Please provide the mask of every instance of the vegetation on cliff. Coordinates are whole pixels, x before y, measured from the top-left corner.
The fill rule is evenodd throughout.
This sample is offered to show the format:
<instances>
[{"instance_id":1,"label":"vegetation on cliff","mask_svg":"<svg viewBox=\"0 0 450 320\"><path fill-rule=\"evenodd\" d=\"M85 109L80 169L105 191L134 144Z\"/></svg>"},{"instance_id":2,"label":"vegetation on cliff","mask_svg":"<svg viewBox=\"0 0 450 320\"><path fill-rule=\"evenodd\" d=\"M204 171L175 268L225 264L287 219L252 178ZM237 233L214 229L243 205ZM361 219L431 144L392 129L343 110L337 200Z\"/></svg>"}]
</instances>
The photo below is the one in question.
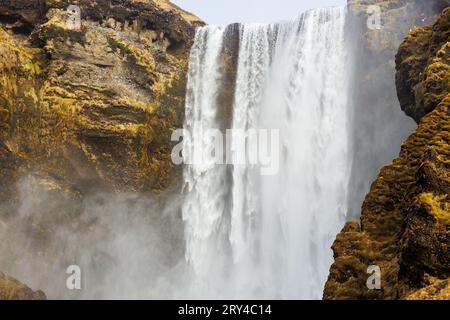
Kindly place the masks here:
<instances>
[{"instance_id":1,"label":"vegetation on cliff","mask_svg":"<svg viewBox=\"0 0 450 320\"><path fill-rule=\"evenodd\" d=\"M170 139L173 130L182 127L188 58L195 27L204 24L199 19L164 0L81 0L77 1L55 0L8 0L0 2L0 231L7 235L7 224L17 213L20 203L19 181L24 177L32 176L31 181L53 199L68 200L54 207L47 206L48 212L41 217L37 208L29 209L31 218L23 221L31 242L42 249L39 254L47 250L45 242L52 230L51 226L77 217L78 204L94 190L116 193L128 192L159 193L178 186L180 171L171 162L172 143ZM69 5L78 5L81 10L81 29L73 29L67 22ZM13 287L13 282L0 279L0 297L24 297L23 293L12 294L5 286ZM6 265L14 265L14 261L5 261ZM8 244L0 244L9 252ZM75 218L72 225L79 225Z\"/></svg>"},{"instance_id":2,"label":"vegetation on cliff","mask_svg":"<svg viewBox=\"0 0 450 320\"><path fill-rule=\"evenodd\" d=\"M397 156L401 145L415 129L415 123L402 112L397 97L395 82L395 56L399 46L412 27L431 24L448 4L448 0L348 0L347 29L346 35L349 40L347 44L352 63L349 68L354 68L352 89L350 93L349 105L351 112L352 132L351 136L353 153L351 177L349 188L349 215L354 218L359 217L361 205L380 169ZM380 14L379 21L374 20L378 9ZM379 22L380 26L370 25L374 22Z\"/></svg>"},{"instance_id":3,"label":"vegetation on cliff","mask_svg":"<svg viewBox=\"0 0 450 320\"><path fill-rule=\"evenodd\" d=\"M450 184L450 147L450 93L448 80L450 75L449 55L448 51L450 10L446 9L433 26L418 28L411 32L401 46L397 58L397 84L401 106L419 121L419 126L403 145L399 157L391 164L383 168L378 176L364 202L361 215L361 222L348 222L337 238L333 246L335 261L331 268L324 295L324 299L435 299L448 297L450 270L450 200L449 196ZM381 267L381 290L371 290L365 285L368 278L367 269L371 264Z\"/></svg>"},{"instance_id":4,"label":"vegetation on cliff","mask_svg":"<svg viewBox=\"0 0 450 320\"><path fill-rule=\"evenodd\" d=\"M2 186L11 185L11 179L31 170L51 175L67 185L80 190L85 186L101 185L113 191L131 191L162 190L169 186L174 172L170 159L170 131L181 126L183 118L184 94L189 51L195 27L203 22L164 1L127 1L114 5L109 1L76 1L81 8L82 30L71 30L66 23L68 16L66 9L73 1L54 1L37 1L28 2L29 11L19 2L2 2L0 25L1 58L0 71L1 84L0 109L2 129L0 133L1 158L16 159L14 163L2 160L0 179Z\"/></svg>"},{"instance_id":5,"label":"vegetation on cliff","mask_svg":"<svg viewBox=\"0 0 450 320\"><path fill-rule=\"evenodd\" d=\"M418 122L426 114L435 109L450 90L450 67L448 63L448 58L450 50L450 44L447 42L450 37L450 19L444 13L436 24L413 29L400 47L397 57L397 73L396 80L398 91L398 96L401 103L402 110Z\"/></svg>"}]
</instances>

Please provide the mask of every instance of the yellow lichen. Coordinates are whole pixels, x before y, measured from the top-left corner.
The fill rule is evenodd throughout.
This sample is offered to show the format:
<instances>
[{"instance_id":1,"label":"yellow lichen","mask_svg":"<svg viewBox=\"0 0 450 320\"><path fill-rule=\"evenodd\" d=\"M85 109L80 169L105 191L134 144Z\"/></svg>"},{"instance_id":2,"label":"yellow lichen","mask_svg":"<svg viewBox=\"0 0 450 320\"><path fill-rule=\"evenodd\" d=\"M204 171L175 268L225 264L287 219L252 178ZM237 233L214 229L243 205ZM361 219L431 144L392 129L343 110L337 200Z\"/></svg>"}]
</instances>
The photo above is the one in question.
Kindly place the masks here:
<instances>
[{"instance_id":1,"label":"yellow lichen","mask_svg":"<svg viewBox=\"0 0 450 320\"><path fill-rule=\"evenodd\" d=\"M446 195L440 196L436 196L431 193L421 193L418 198L419 203L426 205L429 209L429 213L430 213L441 223L445 225L450 225L450 203L446 202L447 197Z\"/></svg>"}]
</instances>

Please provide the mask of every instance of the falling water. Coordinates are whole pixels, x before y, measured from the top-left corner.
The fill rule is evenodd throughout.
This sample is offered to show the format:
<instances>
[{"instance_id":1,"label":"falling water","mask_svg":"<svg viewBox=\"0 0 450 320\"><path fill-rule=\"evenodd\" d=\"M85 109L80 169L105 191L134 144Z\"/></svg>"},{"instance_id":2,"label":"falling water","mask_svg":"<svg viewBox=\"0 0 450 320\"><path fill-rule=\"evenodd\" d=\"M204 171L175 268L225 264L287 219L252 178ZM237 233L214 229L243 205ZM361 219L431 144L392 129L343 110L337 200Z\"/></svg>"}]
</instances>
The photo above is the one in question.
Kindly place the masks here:
<instances>
[{"instance_id":1,"label":"falling water","mask_svg":"<svg viewBox=\"0 0 450 320\"><path fill-rule=\"evenodd\" d=\"M331 8L308 11L294 21L270 25L246 24L239 26L239 47L232 116L229 127L249 132L250 129L279 129L279 170L275 175L263 176L255 165L220 165L212 162L215 137L206 136L205 131L211 128L222 128L218 97L222 89L221 57L227 36L227 26L209 26L198 29L191 55L187 97L185 128L192 134L184 139L184 156L188 164L198 151L206 157L205 161L186 165L184 172L186 198L183 207L183 219L185 224L186 258L192 275L191 294L206 298L321 298L332 257L331 244L344 222L346 211L346 192L349 174L347 110L347 84L344 37L345 8ZM249 145L233 137L228 153L245 152Z\"/></svg>"}]
</instances>

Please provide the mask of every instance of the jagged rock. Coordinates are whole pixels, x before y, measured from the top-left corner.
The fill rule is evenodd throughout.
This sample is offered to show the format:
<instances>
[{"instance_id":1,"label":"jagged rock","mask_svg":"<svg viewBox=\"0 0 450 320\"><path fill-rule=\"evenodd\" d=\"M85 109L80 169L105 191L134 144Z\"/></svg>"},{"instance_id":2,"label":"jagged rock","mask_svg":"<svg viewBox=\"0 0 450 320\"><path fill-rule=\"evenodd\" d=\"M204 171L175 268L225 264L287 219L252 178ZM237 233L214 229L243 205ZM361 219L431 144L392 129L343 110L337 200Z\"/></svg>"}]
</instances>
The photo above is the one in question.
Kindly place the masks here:
<instances>
[{"instance_id":1,"label":"jagged rock","mask_svg":"<svg viewBox=\"0 0 450 320\"><path fill-rule=\"evenodd\" d=\"M398 96L401 103L402 110L418 122L426 114L433 110L443 98L449 90L450 80L448 76L450 69L447 58L450 51L450 45L447 40L450 39L450 21L449 14L444 13L434 25L417 28L412 31L401 45L396 58L397 72L396 80L398 91Z\"/></svg>"},{"instance_id":2,"label":"jagged rock","mask_svg":"<svg viewBox=\"0 0 450 320\"><path fill-rule=\"evenodd\" d=\"M405 300L450 300L450 280L446 280L430 279L429 281L431 282L428 286L413 293L407 296Z\"/></svg>"},{"instance_id":3,"label":"jagged rock","mask_svg":"<svg viewBox=\"0 0 450 320\"><path fill-rule=\"evenodd\" d=\"M34 291L29 288L15 279L7 276L0 272L0 300L45 300L46 298L45 294L41 291Z\"/></svg>"},{"instance_id":4,"label":"jagged rock","mask_svg":"<svg viewBox=\"0 0 450 320\"><path fill-rule=\"evenodd\" d=\"M189 50L193 40L194 28L203 24L199 19L166 1L136 0L118 1L104 0L90 1L37 0L33 1L2 1L0 5L0 144L0 158L16 159L16 162L0 161L0 185L14 188L14 179L32 170L56 176L83 191L97 186L114 191L157 191L167 189L178 172L170 160L171 145L170 138L172 130L182 126L186 78ZM71 3L81 6L81 30L72 30L66 22L69 16L66 10ZM14 190L2 194L3 199L9 199L15 194ZM27 29L16 29L17 24L27 24Z\"/></svg>"},{"instance_id":5,"label":"jagged rock","mask_svg":"<svg viewBox=\"0 0 450 320\"><path fill-rule=\"evenodd\" d=\"M67 228L74 233L89 229L94 222L81 219L83 200L97 192L116 193L135 193L160 199L177 188L181 180L181 167L175 167L171 160L172 143L170 139L173 130L182 127L189 52L196 26L204 25L202 21L165 0L45 0L9 1L0 1L0 234L2 239L16 239L15 230L26 235L26 242L33 244L33 250L23 252L20 245L14 246L4 240L0 245L3 254L2 269L12 271L20 260L45 261L43 268L66 263L58 260L53 237L57 228ZM8 286L17 291L3 291L0 276L0 297L33 298L32 294L8 279ZM67 12L68 5L78 5L81 10L81 29L66 23L71 14ZM24 196L34 204L24 208Z\"/></svg>"},{"instance_id":6,"label":"jagged rock","mask_svg":"<svg viewBox=\"0 0 450 320\"><path fill-rule=\"evenodd\" d=\"M379 173L380 168L397 156L401 144L412 132L415 128L414 122L409 119L402 111L398 102L395 86L395 56L401 43L412 27L432 24L445 7L449 5L450 0L349 0L346 33L346 37L350 39L348 47L355 46L350 52L352 64L348 67L354 69L352 88L350 93L349 106L352 118L352 148L353 152L352 173L349 189L349 215L354 218L359 217L360 208L365 196L369 191L371 183ZM372 5L378 6L380 15L380 26L371 26L370 23L374 21L369 14Z\"/></svg>"},{"instance_id":7,"label":"jagged rock","mask_svg":"<svg viewBox=\"0 0 450 320\"><path fill-rule=\"evenodd\" d=\"M426 297L438 299L449 296L442 291L447 285L450 274L450 204L449 192L450 180L449 155L450 131L450 91L448 86L440 86L432 84L436 79L449 79L448 27L450 16L450 10L446 9L433 26L413 30L401 47L397 59L399 72L408 72L397 76L397 83L400 93L411 84L430 79L431 84L420 90L410 91L417 103L416 110L424 110L424 101L431 101L427 116L423 116L417 129L403 145L399 157L391 164L383 168L374 183L363 204L360 224L350 221L338 236L333 246L335 261L331 268L324 294L324 299L405 299ZM369 276L366 272L369 265L378 265L381 269L382 290L371 290L367 288L366 281ZM422 56L427 49L419 49L417 52L420 57L417 61L428 61L410 64L406 53L415 51L419 44L428 46L427 58ZM411 101L409 95L399 94L400 103L405 106ZM436 278L438 282L434 285L429 282L430 277ZM430 93L432 100L423 99ZM431 67L435 63L439 64L439 68Z\"/></svg>"}]
</instances>

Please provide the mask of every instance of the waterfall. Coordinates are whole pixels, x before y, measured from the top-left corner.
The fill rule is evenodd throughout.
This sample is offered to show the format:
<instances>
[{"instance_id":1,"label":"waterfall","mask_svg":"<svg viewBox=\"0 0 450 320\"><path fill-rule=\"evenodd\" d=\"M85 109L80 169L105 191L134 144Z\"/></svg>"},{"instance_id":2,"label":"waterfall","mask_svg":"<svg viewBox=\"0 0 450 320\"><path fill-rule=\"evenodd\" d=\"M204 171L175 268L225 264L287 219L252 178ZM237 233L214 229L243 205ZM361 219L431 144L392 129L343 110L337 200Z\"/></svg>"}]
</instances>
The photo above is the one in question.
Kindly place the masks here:
<instances>
[{"instance_id":1,"label":"waterfall","mask_svg":"<svg viewBox=\"0 0 450 320\"><path fill-rule=\"evenodd\" d=\"M230 155L249 152L251 133L258 129L279 130L279 168L274 175L261 175L259 164L216 164L217 155L214 146L220 137L205 133L213 127L224 132L223 113L218 97L223 89L223 51L230 26L208 26L197 29L191 54L187 89L185 130L190 133L183 141L185 196L182 213L185 226L186 258L191 274L191 297L224 298L320 299L332 259L331 244L345 221L350 161L348 148L346 55L344 41L345 8L328 8L308 11L294 21L272 24L244 24L237 26L239 39L234 95L231 103L232 119L225 127L244 132L243 136L233 135L225 144ZM203 161L193 161L199 153Z\"/></svg>"}]
</instances>

